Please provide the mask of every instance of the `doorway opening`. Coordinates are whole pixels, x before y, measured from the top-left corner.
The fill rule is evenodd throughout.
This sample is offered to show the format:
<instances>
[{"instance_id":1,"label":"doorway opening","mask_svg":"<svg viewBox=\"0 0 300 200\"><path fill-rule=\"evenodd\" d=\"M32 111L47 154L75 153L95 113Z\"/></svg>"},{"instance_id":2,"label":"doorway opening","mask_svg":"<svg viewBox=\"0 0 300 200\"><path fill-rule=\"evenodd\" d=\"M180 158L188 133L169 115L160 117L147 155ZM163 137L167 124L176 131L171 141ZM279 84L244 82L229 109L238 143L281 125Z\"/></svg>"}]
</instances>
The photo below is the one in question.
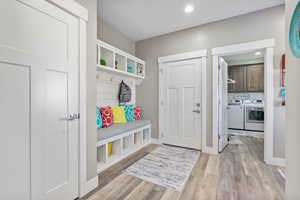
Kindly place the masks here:
<instances>
[{"instance_id":1,"label":"doorway opening","mask_svg":"<svg viewBox=\"0 0 300 200\"><path fill-rule=\"evenodd\" d=\"M228 143L233 144L242 144L242 137L251 137L256 141L263 144L264 134L264 58L263 49L252 52L220 57L219 64L219 119L219 152L222 152Z\"/></svg>"},{"instance_id":2,"label":"doorway opening","mask_svg":"<svg viewBox=\"0 0 300 200\"><path fill-rule=\"evenodd\" d=\"M222 152L228 143L234 136L239 135L250 136L264 139L264 160L268 165L273 163L273 99L273 56L274 39L258 41L215 48L212 50L213 58L213 148L216 153Z\"/></svg>"}]
</instances>

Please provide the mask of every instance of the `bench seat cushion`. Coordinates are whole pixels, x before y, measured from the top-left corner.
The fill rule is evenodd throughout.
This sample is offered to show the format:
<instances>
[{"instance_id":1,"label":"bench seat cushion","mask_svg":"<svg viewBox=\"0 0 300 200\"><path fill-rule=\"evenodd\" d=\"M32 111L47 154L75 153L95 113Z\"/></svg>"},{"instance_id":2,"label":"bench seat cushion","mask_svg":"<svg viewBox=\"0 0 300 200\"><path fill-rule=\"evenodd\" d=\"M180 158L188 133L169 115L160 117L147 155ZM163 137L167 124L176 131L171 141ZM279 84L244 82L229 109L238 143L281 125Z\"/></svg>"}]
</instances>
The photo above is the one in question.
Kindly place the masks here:
<instances>
[{"instance_id":1,"label":"bench seat cushion","mask_svg":"<svg viewBox=\"0 0 300 200\"><path fill-rule=\"evenodd\" d=\"M135 120L137 121L133 121L123 124L114 124L108 128L106 128L98 129L97 137L98 141L104 140L110 138L136 129L141 128L147 125L150 125L152 121L148 120Z\"/></svg>"}]
</instances>

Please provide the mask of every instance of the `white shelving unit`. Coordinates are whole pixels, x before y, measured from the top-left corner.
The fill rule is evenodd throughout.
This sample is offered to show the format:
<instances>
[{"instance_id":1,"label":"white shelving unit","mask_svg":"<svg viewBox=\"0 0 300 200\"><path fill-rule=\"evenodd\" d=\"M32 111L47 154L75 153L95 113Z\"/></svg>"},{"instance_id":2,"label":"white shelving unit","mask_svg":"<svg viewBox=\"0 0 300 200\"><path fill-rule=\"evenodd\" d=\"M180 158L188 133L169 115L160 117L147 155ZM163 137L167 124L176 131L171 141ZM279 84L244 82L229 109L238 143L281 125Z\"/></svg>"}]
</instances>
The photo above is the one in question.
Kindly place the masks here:
<instances>
[{"instance_id":1,"label":"white shelving unit","mask_svg":"<svg viewBox=\"0 0 300 200\"><path fill-rule=\"evenodd\" d=\"M107 139L98 141L97 145L98 174L99 173L104 170L135 152L151 143L151 123L143 127L127 132L121 134ZM97 43L97 63L96 67L97 71L97 75L98 79L101 76L101 72L108 72L106 73L102 73L105 76L115 75L119 75L126 76L126 78L122 77L121 76L121 80L131 78L132 85L137 85L141 83L146 76L145 61L142 60L125 52L106 43L102 41L98 40ZM105 80L104 84L106 88L105 89L101 88L103 93L109 89L115 88L115 82L111 81L106 82L105 78L101 77L101 81ZM99 98L101 95L110 100L117 97L115 96L111 97L110 94L99 94L97 98ZM116 77L117 81L118 82L120 77Z\"/></svg>"},{"instance_id":2,"label":"white shelving unit","mask_svg":"<svg viewBox=\"0 0 300 200\"><path fill-rule=\"evenodd\" d=\"M133 153L146 146L151 143L151 125L148 125L141 128L125 133L116 136L105 140L99 141L97 144L97 148L98 154L97 152L98 166L98 173L99 173ZM111 155L109 155L108 144L111 143L112 145L112 150Z\"/></svg>"},{"instance_id":3,"label":"white shelving unit","mask_svg":"<svg viewBox=\"0 0 300 200\"><path fill-rule=\"evenodd\" d=\"M98 71L102 71L101 70L113 73L127 76L138 79L144 79L146 74L145 61L142 60L121 50L110 45L102 41L98 40L97 41L97 66L96 66Z\"/></svg>"}]
</instances>

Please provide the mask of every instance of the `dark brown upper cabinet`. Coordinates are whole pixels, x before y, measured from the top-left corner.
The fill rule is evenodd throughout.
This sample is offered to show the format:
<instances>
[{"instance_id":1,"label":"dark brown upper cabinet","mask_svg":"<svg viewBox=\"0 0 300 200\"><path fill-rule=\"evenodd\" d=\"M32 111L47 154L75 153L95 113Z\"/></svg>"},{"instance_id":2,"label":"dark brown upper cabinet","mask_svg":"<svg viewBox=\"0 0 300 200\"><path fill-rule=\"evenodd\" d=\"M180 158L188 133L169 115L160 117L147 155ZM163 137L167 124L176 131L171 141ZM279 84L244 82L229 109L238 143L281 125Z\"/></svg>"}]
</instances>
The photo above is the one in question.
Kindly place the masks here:
<instances>
[{"instance_id":1,"label":"dark brown upper cabinet","mask_svg":"<svg viewBox=\"0 0 300 200\"><path fill-rule=\"evenodd\" d=\"M263 92L264 90L264 65L262 64L255 64L257 65L237 66L230 66L228 70L228 75L229 79L231 79L235 81L235 83L233 84L228 84L228 92Z\"/></svg>"},{"instance_id":2,"label":"dark brown upper cabinet","mask_svg":"<svg viewBox=\"0 0 300 200\"><path fill-rule=\"evenodd\" d=\"M250 92L263 92L264 90L264 69L263 65L254 65L250 66L247 66L246 69L246 75L247 75L246 79L247 91Z\"/></svg>"},{"instance_id":3,"label":"dark brown upper cabinet","mask_svg":"<svg viewBox=\"0 0 300 200\"><path fill-rule=\"evenodd\" d=\"M231 92L244 92L246 89L245 80L244 82L245 77L245 73L246 73L245 67L237 66L231 66L233 67L229 67L228 74L229 79L231 79L235 81L235 83L233 84L229 84L228 87L228 91Z\"/></svg>"}]
</instances>

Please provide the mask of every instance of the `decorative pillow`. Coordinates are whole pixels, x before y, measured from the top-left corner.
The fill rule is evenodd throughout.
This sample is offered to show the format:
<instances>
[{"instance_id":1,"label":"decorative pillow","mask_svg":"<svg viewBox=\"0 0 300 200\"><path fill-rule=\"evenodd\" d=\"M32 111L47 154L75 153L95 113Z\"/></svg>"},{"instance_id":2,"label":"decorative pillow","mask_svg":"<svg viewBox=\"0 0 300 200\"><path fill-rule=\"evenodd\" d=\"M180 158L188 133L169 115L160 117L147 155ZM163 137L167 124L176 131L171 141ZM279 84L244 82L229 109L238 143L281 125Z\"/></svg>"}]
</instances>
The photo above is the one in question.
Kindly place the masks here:
<instances>
[{"instance_id":1,"label":"decorative pillow","mask_svg":"<svg viewBox=\"0 0 300 200\"><path fill-rule=\"evenodd\" d=\"M125 110L126 120L129 121L133 121L135 120L134 115L134 106L132 105L127 105L125 106L125 105L123 106Z\"/></svg>"},{"instance_id":2,"label":"decorative pillow","mask_svg":"<svg viewBox=\"0 0 300 200\"><path fill-rule=\"evenodd\" d=\"M113 122L116 123L126 123L127 121L125 116L125 112L124 107L120 106L117 106L112 108L113 118Z\"/></svg>"},{"instance_id":3,"label":"decorative pillow","mask_svg":"<svg viewBox=\"0 0 300 200\"><path fill-rule=\"evenodd\" d=\"M135 106L134 109L134 116L135 120L140 120L141 118L141 108L139 106Z\"/></svg>"},{"instance_id":4,"label":"decorative pillow","mask_svg":"<svg viewBox=\"0 0 300 200\"><path fill-rule=\"evenodd\" d=\"M97 121L96 119L97 127L98 129L102 128L102 124L103 124L102 122L102 118L101 113L98 107L96 109Z\"/></svg>"},{"instance_id":5,"label":"decorative pillow","mask_svg":"<svg viewBox=\"0 0 300 200\"><path fill-rule=\"evenodd\" d=\"M103 128L107 128L113 124L113 116L112 112L111 107L107 106L109 107L102 107L100 110L102 116Z\"/></svg>"}]
</instances>

